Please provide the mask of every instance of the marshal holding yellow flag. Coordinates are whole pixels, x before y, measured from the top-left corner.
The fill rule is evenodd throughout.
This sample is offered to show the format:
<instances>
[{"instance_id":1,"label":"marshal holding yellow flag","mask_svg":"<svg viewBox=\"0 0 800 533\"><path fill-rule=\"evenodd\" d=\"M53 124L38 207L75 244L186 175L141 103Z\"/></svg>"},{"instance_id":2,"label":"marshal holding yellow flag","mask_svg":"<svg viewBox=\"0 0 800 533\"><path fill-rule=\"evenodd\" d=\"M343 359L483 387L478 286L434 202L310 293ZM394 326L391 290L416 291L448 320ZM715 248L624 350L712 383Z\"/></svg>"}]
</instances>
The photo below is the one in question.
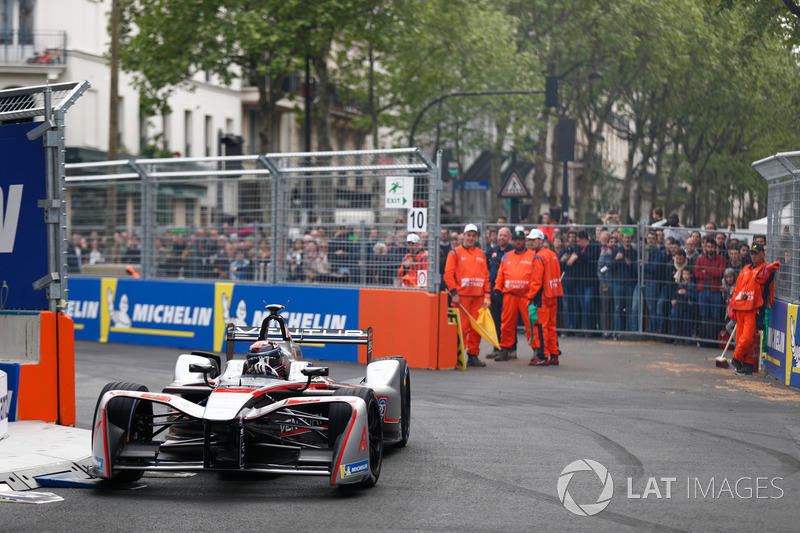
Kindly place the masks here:
<instances>
[{"instance_id":1,"label":"marshal holding yellow flag","mask_svg":"<svg viewBox=\"0 0 800 533\"><path fill-rule=\"evenodd\" d=\"M501 349L500 348L496 333L496 329L494 321L488 308L483 308L479 309L477 318L472 316L464 307L458 304L459 308L464 312L469 319L472 326L479 334L484 339L497 349ZM466 359L464 349L463 339L458 310L452 307L448 309L448 321L451 323L455 322L458 326L458 359L457 368L466 369Z\"/></svg>"},{"instance_id":2,"label":"marshal holding yellow flag","mask_svg":"<svg viewBox=\"0 0 800 533\"><path fill-rule=\"evenodd\" d=\"M461 326L460 321L459 313L457 309L452 307L448 307L448 323L457 325L457 362L455 368L457 369L466 370L466 360Z\"/></svg>"}]
</instances>

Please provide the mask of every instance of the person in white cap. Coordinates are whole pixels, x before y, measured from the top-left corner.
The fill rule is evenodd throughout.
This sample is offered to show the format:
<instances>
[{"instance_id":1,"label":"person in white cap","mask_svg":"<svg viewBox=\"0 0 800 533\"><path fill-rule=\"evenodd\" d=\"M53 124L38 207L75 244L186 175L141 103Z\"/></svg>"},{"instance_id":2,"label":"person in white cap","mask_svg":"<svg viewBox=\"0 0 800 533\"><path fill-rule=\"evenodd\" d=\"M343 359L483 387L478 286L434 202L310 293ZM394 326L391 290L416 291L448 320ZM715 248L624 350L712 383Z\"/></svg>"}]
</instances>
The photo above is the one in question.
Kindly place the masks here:
<instances>
[{"instance_id":1,"label":"person in white cap","mask_svg":"<svg viewBox=\"0 0 800 533\"><path fill-rule=\"evenodd\" d=\"M526 248L526 235L522 230L513 232L513 249L503 255L494 287L495 292L502 292L502 303L500 349L493 359L498 362L516 358L516 350L515 346L517 336L516 327L521 313L528 339L533 339L532 334L527 299L534 261L536 252Z\"/></svg>"},{"instance_id":2,"label":"person in white cap","mask_svg":"<svg viewBox=\"0 0 800 533\"><path fill-rule=\"evenodd\" d=\"M495 324L498 341L502 335L501 330L503 302L503 291L494 289L497 277L503 258L504 254L514 251L515 247L511 243L512 235L511 230L507 227L503 226L498 230L497 235L498 244L490 248L485 252L489 274L490 285L493 289L491 297L491 302L490 311ZM501 350L497 349L485 356L488 359L494 359ZM516 355L517 344L515 335L513 345L509 353L510 357L512 353Z\"/></svg>"},{"instance_id":3,"label":"person in white cap","mask_svg":"<svg viewBox=\"0 0 800 533\"><path fill-rule=\"evenodd\" d=\"M532 229L526 238L531 240L535 254L528 297L529 303L536 307L536 323L531 325L532 332L530 345L534 350L534 355L528 364L532 366L558 365L560 352L557 339L556 326L557 298L563 295L563 291L561 283L561 270L557 255L550 249L543 246L544 234L540 229Z\"/></svg>"},{"instance_id":4,"label":"person in white cap","mask_svg":"<svg viewBox=\"0 0 800 533\"><path fill-rule=\"evenodd\" d=\"M401 279L404 286L414 287L418 287L418 271L427 271L428 265L428 253L421 241L420 237L414 233L407 234L407 246L409 251L405 256L398 270L398 277Z\"/></svg>"},{"instance_id":5,"label":"person in white cap","mask_svg":"<svg viewBox=\"0 0 800 533\"><path fill-rule=\"evenodd\" d=\"M488 269L484 252L476 246L478 235L478 227L474 224L467 224L464 229L464 243L448 253L444 276L444 280L452 299L452 303L459 311L463 337L467 353L467 365L479 367L487 365L479 359L479 349L481 338L478 332L473 329L466 313L470 314L473 318L477 318L478 312L481 306L490 307L490 289Z\"/></svg>"}]
</instances>

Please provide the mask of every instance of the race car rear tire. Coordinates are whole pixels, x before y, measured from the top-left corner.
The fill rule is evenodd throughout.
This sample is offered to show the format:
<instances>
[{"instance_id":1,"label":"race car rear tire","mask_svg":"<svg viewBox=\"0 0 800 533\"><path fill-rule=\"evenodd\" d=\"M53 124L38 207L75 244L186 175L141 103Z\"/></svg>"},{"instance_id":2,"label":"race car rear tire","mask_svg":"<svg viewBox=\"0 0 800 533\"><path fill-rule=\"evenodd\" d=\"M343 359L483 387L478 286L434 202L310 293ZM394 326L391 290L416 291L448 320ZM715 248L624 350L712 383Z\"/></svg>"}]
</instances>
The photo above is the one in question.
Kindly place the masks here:
<instances>
[{"instance_id":1,"label":"race car rear tire","mask_svg":"<svg viewBox=\"0 0 800 533\"><path fill-rule=\"evenodd\" d=\"M403 371L403 381L400 388L401 414L401 440L391 445L394 447L405 447L410 437L411 413L411 388L409 367L406 360L400 356L385 357L385 359L390 359L402 361Z\"/></svg>"},{"instance_id":2,"label":"race car rear tire","mask_svg":"<svg viewBox=\"0 0 800 533\"><path fill-rule=\"evenodd\" d=\"M109 403L107 414L108 422L128 431L129 442L150 442L152 438L152 404L128 398L119 398ZM101 400L105 393L111 390L122 390L148 392L147 386L126 382L113 382L105 385L99 395L95 410L95 418ZM112 470L110 480L115 482L126 483L138 481L143 476L143 471L129 470ZM93 419L93 429L97 419Z\"/></svg>"},{"instance_id":3,"label":"race car rear tire","mask_svg":"<svg viewBox=\"0 0 800 533\"><path fill-rule=\"evenodd\" d=\"M373 390L365 387L355 387L357 388L340 389L338 396L355 396L361 398L367 404L367 426L369 446L369 475L367 479L356 485L362 487L371 487L375 485L380 475L383 456L383 439L382 422L380 414L380 408ZM343 428L350 416L350 410L331 409L330 424L331 428Z\"/></svg>"}]
</instances>

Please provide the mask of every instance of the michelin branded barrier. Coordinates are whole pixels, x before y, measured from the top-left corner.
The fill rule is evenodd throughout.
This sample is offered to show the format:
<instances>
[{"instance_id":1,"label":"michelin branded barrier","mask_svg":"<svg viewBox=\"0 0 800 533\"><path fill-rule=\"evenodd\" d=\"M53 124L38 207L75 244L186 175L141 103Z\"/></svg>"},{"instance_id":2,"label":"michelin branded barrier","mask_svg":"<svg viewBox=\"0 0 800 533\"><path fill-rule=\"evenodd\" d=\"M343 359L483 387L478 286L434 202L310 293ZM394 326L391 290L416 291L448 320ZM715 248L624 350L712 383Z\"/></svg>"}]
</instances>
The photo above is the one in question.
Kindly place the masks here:
<instances>
[{"instance_id":1,"label":"michelin branded barrier","mask_svg":"<svg viewBox=\"0 0 800 533\"><path fill-rule=\"evenodd\" d=\"M770 312L767 333L767 349L763 356L763 362L767 373L788 386L800 387L800 332L797 327L799 306L776 299Z\"/></svg>"},{"instance_id":2,"label":"michelin branded barrier","mask_svg":"<svg viewBox=\"0 0 800 533\"><path fill-rule=\"evenodd\" d=\"M74 321L75 339L130 344L151 345L221 352L225 350L225 325L230 324L259 326L266 313L265 304L277 303L287 306L283 313L290 328L357 329L374 328L373 353L375 357L402 355L413 368L453 368L456 363L456 325L447 323L447 299L445 294L403 290L281 286L263 286L225 282L214 283L113 278L71 278L67 313ZM335 345L322 346L306 345L303 349L304 356L312 359L366 362L366 347Z\"/></svg>"}]
</instances>

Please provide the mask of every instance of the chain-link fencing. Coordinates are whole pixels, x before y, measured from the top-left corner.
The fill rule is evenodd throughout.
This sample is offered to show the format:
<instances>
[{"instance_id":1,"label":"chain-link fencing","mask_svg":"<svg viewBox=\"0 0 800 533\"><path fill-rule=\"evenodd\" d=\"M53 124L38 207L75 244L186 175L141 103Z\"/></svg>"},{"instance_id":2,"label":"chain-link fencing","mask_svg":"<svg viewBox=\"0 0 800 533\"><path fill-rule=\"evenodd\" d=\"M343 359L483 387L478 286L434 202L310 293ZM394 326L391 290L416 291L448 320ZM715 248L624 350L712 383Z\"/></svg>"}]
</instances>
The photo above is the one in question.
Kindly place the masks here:
<instances>
[{"instance_id":1,"label":"chain-link fencing","mask_svg":"<svg viewBox=\"0 0 800 533\"><path fill-rule=\"evenodd\" d=\"M481 249L497 245L498 231L503 225L514 231L516 225L467 220L457 224L440 224L437 166L416 149L382 151L280 154L215 158L149 159L67 165L68 266L72 275L138 275L150 279L226 280L242 283L377 287L440 291L448 251L462 242L464 223L478 224ZM669 226L613 225L598 226L541 226L562 264L564 294L558 309L558 327L561 334L603 337L646 336L670 342L724 344L731 329L727 319L727 303L739 271L749 260L748 250L756 235L745 231L713 231ZM424 217L419 243L409 242L409 206ZM776 296L785 298L794 288L791 274L776 281ZM779 239L775 246L767 246L768 257L777 257L785 243ZM503 256L487 257L490 267ZM537 226L520 224L525 233Z\"/></svg>"},{"instance_id":2,"label":"chain-link fencing","mask_svg":"<svg viewBox=\"0 0 800 533\"><path fill-rule=\"evenodd\" d=\"M142 159L67 165L68 264L71 275L137 275L150 279L198 279L269 283L354 285L434 290L427 274L435 272L438 265L415 255L404 270L413 270L413 276L397 273L409 249L407 242L409 209L418 215L420 249L428 249L428 228L438 225L438 195L436 166L418 149L376 151L279 154L229 157Z\"/></svg>"},{"instance_id":3,"label":"chain-link fencing","mask_svg":"<svg viewBox=\"0 0 800 533\"><path fill-rule=\"evenodd\" d=\"M800 304L800 152L778 154L753 163L753 167L768 181L767 234L769 242L776 245L767 247L767 261L777 261L782 261L781 269L776 273L775 284L775 292L783 300L789 303Z\"/></svg>"}]
</instances>

